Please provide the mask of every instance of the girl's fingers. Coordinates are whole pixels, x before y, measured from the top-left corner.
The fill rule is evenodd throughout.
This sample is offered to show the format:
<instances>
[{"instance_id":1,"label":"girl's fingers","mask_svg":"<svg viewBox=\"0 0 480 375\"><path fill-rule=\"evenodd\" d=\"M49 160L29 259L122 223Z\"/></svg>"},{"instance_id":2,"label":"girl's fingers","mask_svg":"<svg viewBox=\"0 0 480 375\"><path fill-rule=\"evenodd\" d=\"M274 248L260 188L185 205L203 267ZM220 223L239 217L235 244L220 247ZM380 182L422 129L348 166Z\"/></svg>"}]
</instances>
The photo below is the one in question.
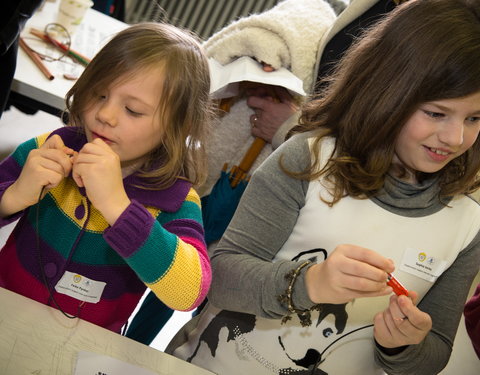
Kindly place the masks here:
<instances>
[{"instance_id":1,"label":"girl's fingers","mask_svg":"<svg viewBox=\"0 0 480 375\"><path fill-rule=\"evenodd\" d=\"M363 286L362 279L366 283L367 281L382 287L386 287L387 273L384 269L379 268L371 264L358 259L350 258L347 253L331 259L333 267L338 269L345 277L349 276L354 284L360 282L359 288L360 290Z\"/></svg>"},{"instance_id":2,"label":"girl's fingers","mask_svg":"<svg viewBox=\"0 0 480 375\"><path fill-rule=\"evenodd\" d=\"M342 246L342 253L350 259L357 261L356 265L368 265L372 268L366 267L362 268L364 272L367 271L372 279L377 281L386 280L386 272L394 272L394 265L392 260L384 257L372 250L352 245Z\"/></svg>"},{"instance_id":3,"label":"girl's fingers","mask_svg":"<svg viewBox=\"0 0 480 375\"><path fill-rule=\"evenodd\" d=\"M394 295L393 294L390 298L390 300L389 311L393 320L399 322L400 322L408 317L407 316L405 312L403 311L398 302L398 296Z\"/></svg>"},{"instance_id":4,"label":"girl's fingers","mask_svg":"<svg viewBox=\"0 0 480 375\"><path fill-rule=\"evenodd\" d=\"M65 145L61 137L57 134L55 134L46 140L44 144L40 147L42 148L49 149L54 149L62 151L66 154L69 155L73 155L74 151L74 150L66 146Z\"/></svg>"},{"instance_id":5,"label":"girl's fingers","mask_svg":"<svg viewBox=\"0 0 480 375\"><path fill-rule=\"evenodd\" d=\"M385 284L387 283L375 281L364 277L345 275L344 280L344 288L354 291L359 294L364 294L379 293L382 295L389 294L392 289Z\"/></svg>"},{"instance_id":6,"label":"girl's fingers","mask_svg":"<svg viewBox=\"0 0 480 375\"><path fill-rule=\"evenodd\" d=\"M41 148L52 149L62 150L65 146L61 137L57 134L55 134L47 139L45 142L41 147Z\"/></svg>"},{"instance_id":7,"label":"girl's fingers","mask_svg":"<svg viewBox=\"0 0 480 375\"><path fill-rule=\"evenodd\" d=\"M80 175L74 171L72 174L72 178L73 178L78 187L84 187L84 184L82 179Z\"/></svg>"}]
</instances>

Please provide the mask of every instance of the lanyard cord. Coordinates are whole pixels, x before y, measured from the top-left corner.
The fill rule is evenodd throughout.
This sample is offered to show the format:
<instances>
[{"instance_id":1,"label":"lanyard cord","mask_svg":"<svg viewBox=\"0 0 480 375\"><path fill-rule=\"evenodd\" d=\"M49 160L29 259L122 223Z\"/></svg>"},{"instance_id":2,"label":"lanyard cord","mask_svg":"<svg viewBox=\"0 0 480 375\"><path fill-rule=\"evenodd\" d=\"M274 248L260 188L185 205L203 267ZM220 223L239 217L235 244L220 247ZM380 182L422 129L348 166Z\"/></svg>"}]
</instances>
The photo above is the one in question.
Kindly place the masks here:
<instances>
[{"instance_id":1,"label":"lanyard cord","mask_svg":"<svg viewBox=\"0 0 480 375\"><path fill-rule=\"evenodd\" d=\"M71 315L65 312L60 306L56 300L48 283L46 277L43 265L41 253L39 226L40 202L46 186L43 186L40 192L38 199L35 218L36 224L36 244L40 271L43 283L44 283L47 289L49 294L49 298L54 304L57 309L66 317L70 319L74 319L80 317L81 310L85 303L84 301L79 304L76 315ZM78 243L80 235L76 241L74 247ZM67 258L70 259L71 255Z\"/></svg>"}]
</instances>

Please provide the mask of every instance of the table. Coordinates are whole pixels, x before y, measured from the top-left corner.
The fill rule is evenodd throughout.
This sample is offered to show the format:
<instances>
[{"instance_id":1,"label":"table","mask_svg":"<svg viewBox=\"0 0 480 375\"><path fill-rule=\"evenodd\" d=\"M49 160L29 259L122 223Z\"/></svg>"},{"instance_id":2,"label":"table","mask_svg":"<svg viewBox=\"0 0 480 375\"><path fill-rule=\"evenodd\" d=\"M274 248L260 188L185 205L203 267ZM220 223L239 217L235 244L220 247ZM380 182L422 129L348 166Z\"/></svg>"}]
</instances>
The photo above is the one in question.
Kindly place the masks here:
<instances>
[{"instance_id":1,"label":"table","mask_svg":"<svg viewBox=\"0 0 480 375\"><path fill-rule=\"evenodd\" d=\"M80 319L67 319L60 311L0 287L0 375L29 375L33 374L66 375L73 374L78 351L86 351L101 354L147 369L161 375L179 374L212 375L210 371L205 370L172 356L93 324Z\"/></svg>"},{"instance_id":2,"label":"table","mask_svg":"<svg viewBox=\"0 0 480 375\"><path fill-rule=\"evenodd\" d=\"M15 75L12 84L12 97L17 101L23 99L27 105L40 109L58 116L65 108L64 97L75 81L64 79L63 72L70 69L74 70L73 74L78 76L85 69L78 64L73 65L57 62L45 63L55 77L51 82L45 77L24 51L19 48ZM71 48L90 58L92 58L111 36L129 25L93 9L89 9L80 25L73 35ZM55 21L58 9L59 1L53 3L47 1L41 9L37 11L27 23L22 33L26 37L32 37L29 31L31 27L43 30L46 24Z\"/></svg>"}]
</instances>

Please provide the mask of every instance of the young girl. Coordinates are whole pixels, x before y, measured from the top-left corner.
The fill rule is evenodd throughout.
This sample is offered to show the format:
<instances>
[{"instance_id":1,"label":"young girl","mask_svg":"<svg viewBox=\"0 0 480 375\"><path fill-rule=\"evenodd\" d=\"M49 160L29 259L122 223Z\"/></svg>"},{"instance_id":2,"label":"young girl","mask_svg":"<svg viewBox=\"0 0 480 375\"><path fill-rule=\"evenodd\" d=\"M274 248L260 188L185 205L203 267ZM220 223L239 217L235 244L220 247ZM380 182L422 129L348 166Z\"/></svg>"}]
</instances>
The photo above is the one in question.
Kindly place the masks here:
<instances>
[{"instance_id":1,"label":"young girl","mask_svg":"<svg viewBox=\"0 0 480 375\"><path fill-rule=\"evenodd\" d=\"M166 351L219 374L436 374L447 364L467 294L480 263L480 206L466 194L478 189L477 175L480 169L480 38L480 5L466 0L412 0L399 6L360 39L341 62L325 93L304 108L297 134L282 145L255 171L229 227L212 257L214 280L206 308L172 340ZM387 281L392 273L407 289L388 287Z\"/></svg>"},{"instance_id":2,"label":"young girl","mask_svg":"<svg viewBox=\"0 0 480 375\"><path fill-rule=\"evenodd\" d=\"M116 35L95 57L67 95L70 125L24 143L0 165L0 216L2 225L21 218L0 254L0 286L57 308L69 317L79 317L119 333L148 286L169 308L189 311L201 303L209 287L211 272L203 236L199 198L192 186L202 181L204 153L203 146L210 115L208 63L196 39L175 27L163 24L146 23L132 26Z\"/></svg>"}]
</instances>

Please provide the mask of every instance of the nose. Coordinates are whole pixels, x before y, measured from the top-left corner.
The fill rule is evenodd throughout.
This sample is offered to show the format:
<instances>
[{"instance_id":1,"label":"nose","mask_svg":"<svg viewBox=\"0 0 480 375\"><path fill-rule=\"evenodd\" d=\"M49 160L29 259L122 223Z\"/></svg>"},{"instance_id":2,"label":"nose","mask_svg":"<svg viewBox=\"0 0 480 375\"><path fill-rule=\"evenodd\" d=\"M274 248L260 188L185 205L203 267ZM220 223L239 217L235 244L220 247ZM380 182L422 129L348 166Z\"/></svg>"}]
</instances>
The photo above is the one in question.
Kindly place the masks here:
<instances>
[{"instance_id":1,"label":"nose","mask_svg":"<svg viewBox=\"0 0 480 375\"><path fill-rule=\"evenodd\" d=\"M459 120L452 120L444 125L439 134L439 140L443 143L449 146L459 146L463 144L464 140L464 125L463 121Z\"/></svg>"},{"instance_id":2,"label":"nose","mask_svg":"<svg viewBox=\"0 0 480 375\"><path fill-rule=\"evenodd\" d=\"M96 117L100 122L109 126L116 126L117 124L117 111L114 105L110 100L106 99L104 99L101 103L97 112Z\"/></svg>"}]
</instances>

